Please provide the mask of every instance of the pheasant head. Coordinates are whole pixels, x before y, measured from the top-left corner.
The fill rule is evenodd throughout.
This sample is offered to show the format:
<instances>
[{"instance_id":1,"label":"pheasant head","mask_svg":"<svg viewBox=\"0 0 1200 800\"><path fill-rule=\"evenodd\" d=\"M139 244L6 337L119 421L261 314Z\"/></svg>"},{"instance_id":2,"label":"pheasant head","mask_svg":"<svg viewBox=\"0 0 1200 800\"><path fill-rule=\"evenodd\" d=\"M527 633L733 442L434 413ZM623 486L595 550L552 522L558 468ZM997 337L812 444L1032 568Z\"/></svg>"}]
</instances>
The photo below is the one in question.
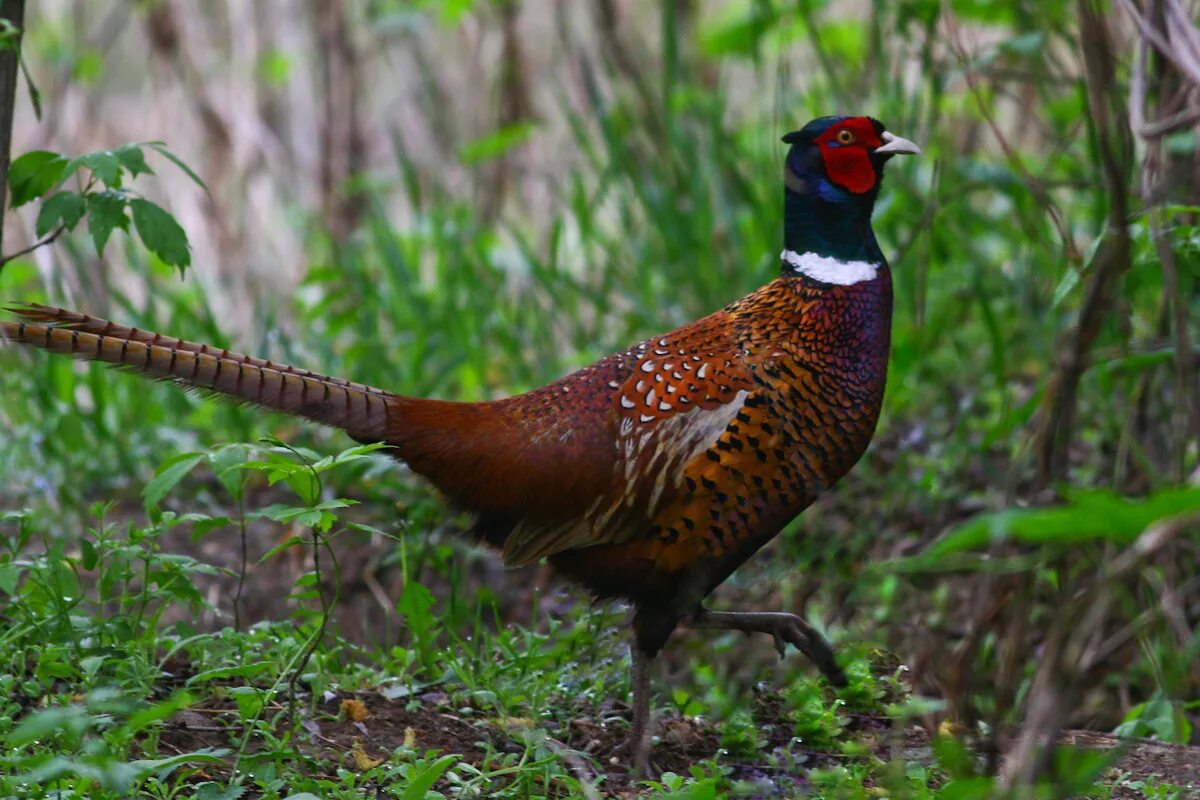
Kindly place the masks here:
<instances>
[{"instance_id":1,"label":"pheasant head","mask_svg":"<svg viewBox=\"0 0 1200 800\"><path fill-rule=\"evenodd\" d=\"M882 123L870 117L833 116L815 119L804 127L783 137L783 141L791 145L784 168L785 198L785 262L789 261L787 253L848 262L884 263L870 226L870 217L881 183L885 164L893 155L921 153L920 148L912 142L886 131Z\"/></svg>"}]
</instances>

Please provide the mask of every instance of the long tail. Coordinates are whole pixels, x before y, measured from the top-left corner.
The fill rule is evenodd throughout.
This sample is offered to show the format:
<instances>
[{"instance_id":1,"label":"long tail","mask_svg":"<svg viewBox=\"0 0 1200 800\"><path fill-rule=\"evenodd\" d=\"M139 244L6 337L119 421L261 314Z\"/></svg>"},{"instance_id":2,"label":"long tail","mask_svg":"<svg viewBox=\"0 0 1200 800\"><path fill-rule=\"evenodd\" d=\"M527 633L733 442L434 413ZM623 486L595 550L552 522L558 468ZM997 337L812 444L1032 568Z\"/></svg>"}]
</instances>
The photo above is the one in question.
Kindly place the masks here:
<instances>
[{"instance_id":1,"label":"long tail","mask_svg":"<svg viewBox=\"0 0 1200 800\"><path fill-rule=\"evenodd\" d=\"M388 429L389 413L395 409L399 396L379 389L200 344L124 326L60 308L30 304L7 309L23 321L0 321L0 339L32 346L86 360L95 360L121 365L156 378L233 397L240 400L342 429L359 440L383 440Z\"/></svg>"}]
</instances>

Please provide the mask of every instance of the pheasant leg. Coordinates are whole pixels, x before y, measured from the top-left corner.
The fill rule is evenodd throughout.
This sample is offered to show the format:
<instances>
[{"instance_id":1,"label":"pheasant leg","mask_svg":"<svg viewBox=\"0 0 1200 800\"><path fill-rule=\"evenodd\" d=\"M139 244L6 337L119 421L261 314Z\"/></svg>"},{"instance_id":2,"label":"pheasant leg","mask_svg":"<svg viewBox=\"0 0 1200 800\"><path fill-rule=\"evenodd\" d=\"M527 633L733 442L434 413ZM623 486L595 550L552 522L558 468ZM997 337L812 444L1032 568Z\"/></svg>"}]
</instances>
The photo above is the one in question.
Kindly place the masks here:
<instances>
[{"instance_id":1,"label":"pheasant leg","mask_svg":"<svg viewBox=\"0 0 1200 800\"><path fill-rule=\"evenodd\" d=\"M836 661L832 645L817 631L797 615L783 612L717 612L701 609L686 621L693 629L728 629L769 634L773 637L776 649L782 659L787 644L791 644L803 653L820 671L829 682L838 688L848 685L845 674Z\"/></svg>"},{"instance_id":2,"label":"pheasant leg","mask_svg":"<svg viewBox=\"0 0 1200 800\"><path fill-rule=\"evenodd\" d=\"M650 719L650 664L652 657L635 645L631 646L632 666L632 690L633 718L627 748L634 759L632 776L636 781L646 776L649 759L649 743L647 737Z\"/></svg>"}]
</instances>

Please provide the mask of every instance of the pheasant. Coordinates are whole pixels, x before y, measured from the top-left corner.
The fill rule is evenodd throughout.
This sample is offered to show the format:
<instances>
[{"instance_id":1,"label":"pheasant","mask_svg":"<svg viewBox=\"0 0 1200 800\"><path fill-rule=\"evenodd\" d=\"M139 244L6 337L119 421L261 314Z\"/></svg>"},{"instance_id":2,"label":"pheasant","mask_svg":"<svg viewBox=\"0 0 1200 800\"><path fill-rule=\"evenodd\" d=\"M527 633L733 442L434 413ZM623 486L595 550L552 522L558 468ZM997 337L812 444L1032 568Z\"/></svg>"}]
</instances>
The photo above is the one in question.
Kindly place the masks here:
<instances>
[{"instance_id":1,"label":"pheasant","mask_svg":"<svg viewBox=\"0 0 1200 800\"><path fill-rule=\"evenodd\" d=\"M884 393L892 308L892 279L870 223L885 164L893 155L920 153L918 146L889 132L873 117L822 117L785 136L784 247L779 278L709 316L645 341L526 394L496 401L471 403L415 398L55 308L28 304L9 309L21 320L0 322L0 339L110 363L342 429L358 441L387 443L392 454L435 485L451 503L475 513L474 532L515 567L547 558L553 567L601 598L623 598L633 606L632 676L633 720L627 745L640 775L648 762L649 666L677 626L768 633L781 653L788 642L807 655L833 685L846 685L829 642L797 615L775 612L713 612L702 605L709 593L858 462L874 433Z\"/></svg>"}]
</instances>

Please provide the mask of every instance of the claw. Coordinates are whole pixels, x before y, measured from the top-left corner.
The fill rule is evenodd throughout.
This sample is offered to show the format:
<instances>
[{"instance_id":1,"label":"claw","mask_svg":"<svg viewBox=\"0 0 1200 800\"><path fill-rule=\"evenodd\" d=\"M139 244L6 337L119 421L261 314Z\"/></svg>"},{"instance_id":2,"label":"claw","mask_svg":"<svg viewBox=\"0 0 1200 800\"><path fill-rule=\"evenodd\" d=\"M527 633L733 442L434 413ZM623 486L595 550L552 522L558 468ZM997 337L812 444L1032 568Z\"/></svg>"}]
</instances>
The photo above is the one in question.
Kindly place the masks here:
<instances>
[{"instance_id":1,"label":"claw","mask_svg":"<svg viewBox=\"0 0 1200 800\"><path fill-rule=\"evenodd\" d=\"M728 629L771 634L776 652L784 659L787 644L792 644L809 659L834 686L841 687L847 684L846 676L837 664L832 647L821 634L796 615L779 612L710 612L701 608L689 618L693 628Z\"/></svg>"}]
</instances>

